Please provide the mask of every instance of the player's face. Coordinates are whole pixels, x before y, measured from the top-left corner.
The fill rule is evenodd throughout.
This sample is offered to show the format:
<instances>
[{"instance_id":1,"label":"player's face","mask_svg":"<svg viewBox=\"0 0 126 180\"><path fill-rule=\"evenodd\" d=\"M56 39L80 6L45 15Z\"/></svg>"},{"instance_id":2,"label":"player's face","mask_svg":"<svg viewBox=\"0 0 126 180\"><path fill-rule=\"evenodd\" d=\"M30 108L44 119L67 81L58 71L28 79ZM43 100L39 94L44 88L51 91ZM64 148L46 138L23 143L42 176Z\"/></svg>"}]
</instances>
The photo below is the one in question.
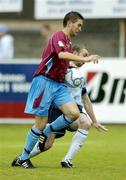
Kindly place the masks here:
<instances>
[{"instance_id":1,"label":"player's face","mask_svg":"<svg viewBox=\"0 0 126 180\"><path fill-rule=\"evenodd\" d=\"M87 49L83 48L80 53L76 53L76 55L83 56L81 57L85 57L89 56L89 53ZM82 63L74 61L74 63L73 61L74 65L78 66L76 67L80 67L85 63ZM74 51L73 54L75 54L75 53Z\"/></svg>"},{"instance_id":2,"label":"player's face","mask_svg":"<svg viewBox=\"0 0 126 180\"><path fill-rule=\"evenodd\" d=\"M82 31L83 24L83 20L79 19L74 23L71 23L71 31L70 35L72 36L76 36L78 33Z\"/></svg>"}]
</instances>

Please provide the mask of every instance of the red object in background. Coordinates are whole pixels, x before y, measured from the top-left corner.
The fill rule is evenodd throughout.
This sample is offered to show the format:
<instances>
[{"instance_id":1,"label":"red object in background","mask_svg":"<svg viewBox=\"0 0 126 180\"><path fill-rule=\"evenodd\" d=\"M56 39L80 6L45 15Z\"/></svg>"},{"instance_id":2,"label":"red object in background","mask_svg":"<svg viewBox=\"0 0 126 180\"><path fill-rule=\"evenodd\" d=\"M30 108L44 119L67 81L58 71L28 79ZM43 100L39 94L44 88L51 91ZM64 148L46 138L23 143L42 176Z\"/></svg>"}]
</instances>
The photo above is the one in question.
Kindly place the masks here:
<instances>
[{"instance_id":1,"label":"red object in background","mask_svg":"<svg viewBox=\"0 0 126 180\"><path fill-rule=\"evenodd\" d=\"M24 111L25 106L25 102L0 102L0 117L3 118L31 118L35 117L33 115L25 114Z\"/></svg>"}]
</instances>

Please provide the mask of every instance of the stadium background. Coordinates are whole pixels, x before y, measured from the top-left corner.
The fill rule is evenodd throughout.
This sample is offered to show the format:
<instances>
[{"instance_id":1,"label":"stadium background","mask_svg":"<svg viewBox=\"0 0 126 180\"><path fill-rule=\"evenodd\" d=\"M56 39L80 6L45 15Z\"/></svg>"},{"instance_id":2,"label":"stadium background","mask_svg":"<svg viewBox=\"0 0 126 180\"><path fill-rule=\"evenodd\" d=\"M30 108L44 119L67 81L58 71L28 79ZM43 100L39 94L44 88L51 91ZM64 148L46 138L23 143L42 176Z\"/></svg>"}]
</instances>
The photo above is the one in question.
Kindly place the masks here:
<instances>
[{"instance_id":1,"label":"stadium background","mask_svg":"<svg viewBox=\"0 0 126 180\"><path fill-rule=\"evenodd\" d=\"M63 180L64 176L67 179L106 180L126 180L125 166L126 162L125 158L126 154L126 147L125 143L126 135L125 131L126 115L126 73L125 69L126 65L126 0L54 0L0 0L0 22L9 25L11 34L14 36L15 42L15 56L13 60L9 62L1 61L0 64L0 145L0 165L1 163L0 173L1 177L7 179L18 179L22 178L22 172L25 176L24 179L57 179L57 172ZM36 175L33 170L31 173L18 169L14 170L9 166L14 154L20 152L23 145L25 136L30 125L14 125L17 124L28 124L33 122L32 117L24 114L23 111L31 79L34 71L40 60L42 48L44 47L44 38L40 34L40 29L42 24L49 24L54 32L62 27L62 17L68 10L78 10L83 14L86 20L86 24L85 29L81 32L79 36L73 39L73 43L80 45L85 45L91 53L98 53L101 57L101 62L97 65L90 64L85 67L85 75L90 97L93 103L98 120L107 124L110 131L107 135L99 134L93 129L84 149L75 159L77 167L75 171L67 172L58 168L59 164L58 164L64 154L67 150L73 134L68 134L63 140L59 140L51 151L39 158L34 160L36 164L39 164L40 169L36 170ZM108 125L109 124L120 124L122 125ZM55 152L58 156L55 157ZM52 173L49 176L48 172Z\"/></svg>"},{"instance_id":2,"label":"stadium background","mask_svg":"<svg viewBox=\"0 0 126 180\"><path fill-rule=\"evenodd\" d=\"M21 0L16 1L8 0L4 1L0 1L0 22L9 25L10 29L10 33L14 36L15 44L15 52L14 59L7 64L4 64L5 60L1 61L0 72L0 115L1 119L0 122L8 123L8 119L2 119L5 118L11 118L11 122L17 119L12 118L18 118L18 123L21 118L28 118L32 116L23 115L23 111L31 79L34 71L41 58L41 54L44 44L44 37L40 33L41 26L44 24L49 24L53 32L62 28L62 18L66 12L73 10L77 10L83 14L86 20L85 26L80 35L72 40L74 44L85 45L89 50L89 52L99 54L101 57L101 61L98 66L85 65L85 77L91 80L86 83L91 87L89 94L91 99L94 104L94 108L99 121L113 123L126 123L126 112L125 114L126 97L125 93L126 87L126 75L124 67L126 63L125 59L126 53L126 19L126 1L122 0L112 0L111 2L107 0L97 1L99 0L68 0L70 1L62 0L29 0L25 1ZM102 79L100 72L107 73L108 79L104 86L101 83ZM23 80L16 81L19 75L25 76ZM105 94L103 99L101 96L103 96L102 91L102 87ZM23 122L31 122L29 121L20 121ZM107 114L103 114L105 110ZM97 83L100 84L98 89L98 87ZM103 100L99 101L99 98Z\"/></svg>"}]
</instances>

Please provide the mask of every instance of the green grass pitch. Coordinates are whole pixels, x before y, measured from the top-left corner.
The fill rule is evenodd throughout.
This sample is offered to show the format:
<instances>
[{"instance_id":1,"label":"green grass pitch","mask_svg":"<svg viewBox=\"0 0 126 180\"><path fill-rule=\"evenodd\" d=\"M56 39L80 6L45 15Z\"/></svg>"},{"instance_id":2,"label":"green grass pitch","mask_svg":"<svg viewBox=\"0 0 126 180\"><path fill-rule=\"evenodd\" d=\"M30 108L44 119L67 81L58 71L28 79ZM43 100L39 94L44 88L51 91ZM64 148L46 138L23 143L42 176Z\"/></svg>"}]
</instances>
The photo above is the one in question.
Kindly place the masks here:
<instances>
[{"instance_id":1,"label":"green grass pitch","mask_svg":"<svg viewBox=\"0 0 126 180\"><path fill-rule=\"evenodd\" d=\"M30 125L0 125L0 179L3 180L21 180L19 179L28 180L73 180L126 180L126 125L107 125L109 132L107 133L98 132L95 128L91 128L89 136L84 146L76 156L73 161L75 168L71 169L62 169L60 166L60 162L67 150L70 144L73 133L67 133L66 136L55 141L52 149L32 159L33 164L38 168L32 169L25 169L18 167L11 167L12 160L17 154L21 153L24 143L25 138Z\"/></svg>"}]
</instances>

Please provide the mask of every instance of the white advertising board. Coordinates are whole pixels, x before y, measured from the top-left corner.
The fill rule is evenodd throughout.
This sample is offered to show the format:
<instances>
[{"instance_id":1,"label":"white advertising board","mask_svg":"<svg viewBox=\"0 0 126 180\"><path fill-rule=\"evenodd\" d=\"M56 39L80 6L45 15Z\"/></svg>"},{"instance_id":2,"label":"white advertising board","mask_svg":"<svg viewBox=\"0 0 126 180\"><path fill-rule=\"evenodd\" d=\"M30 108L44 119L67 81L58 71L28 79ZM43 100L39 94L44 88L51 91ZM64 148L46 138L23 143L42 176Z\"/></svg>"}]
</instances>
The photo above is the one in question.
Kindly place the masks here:
<instances>
[{"instance_id":1,"label":"white advertising board","mask_svg":"<svg viewBox=\"0 0 126 180\"><path fill-rule=\"evenodd\" d=\"M126 60L121 60L115 59L108 58L100 60L100 63L95 65L91 63L85 65L85 69L84 69L87 82L87 87L89 95L93 104L94 109L96 113L97 118L100 122L111 123L126 123Z\"/></svg>"},{"instance_id":2,"label":"white advertising board","mask_svg":"<svg viewBox=\"0 0 126 180\"><path fill-rule=\"evenodd\" d=\"M87 85L87 90L90 98L93 104L93 107L98 121L104 123L126 123L126 59L120 58L102 58L98 64L88 63L83 66L83 71L86 79ZM15 98L15 103L19 103L16 107L18 108L16 113L20 113L18 119L14 119L16 118L11 116L15 110L15 109L11 112L8 112L9 108L7 110L5 115L4 112L2 117L3 108L1 103L0 110L1 114L0 123L27 123L31 121L26 121L26 119L22 120L23 115L21 114L20 109L22 109L22 104L20 105L20 100L25 104L26 99L28 91L28 88L25 87L26 82L24 82L24 86L22 82L20 82L20 86L15 90L17 91L11 92L8 88L6 80L12 88L13 83L6 79L6 74L13 72L16 76L21 74L21 66L23 66L22 73L28 75L29 79L26 78L29 84L32 78L32 75L29 76L29 73L33 74L40 60L36 61L28 60L29 61L19 60L14 60L11 64L11 69L10 66L10 62L6 63L0 63L1 71L2 75L0 81L0 93L1 97L0 99L0 103L6 102L6 107L9 106L9 102ZM11 105L11 109L15 108L14 101L12 107ZM18 64L20 64L20 69L17 68ZM27 66L31 67L29 72ZM6 119L4 116L7 115ZM9 73L9 68L11 70ZM23 114L23 110L22 111Z\"/></svg>"},{"instance_id":3,"label":"white advertising board","mask_svg":"<svg viewBox=\"0 0 126 180\"><path fill-rule=\"evenodd\" d=\"M0 13L3 12L21 12L23 8L23 0L0 0Z\"/></svg>"},{"instance_id":4,"label":"white advertising board","mask_svg":"<svg viewBox=\"0 0 126 180\"><path fill-rule=\"evenodd\" d=\"M67 13L70 11L77 11L81 13L82 13L85 18L126 18L126 0L34 0L35 4L34 15L35 19L62 19L66 13Z\"/></svg>"}]
</instances>

